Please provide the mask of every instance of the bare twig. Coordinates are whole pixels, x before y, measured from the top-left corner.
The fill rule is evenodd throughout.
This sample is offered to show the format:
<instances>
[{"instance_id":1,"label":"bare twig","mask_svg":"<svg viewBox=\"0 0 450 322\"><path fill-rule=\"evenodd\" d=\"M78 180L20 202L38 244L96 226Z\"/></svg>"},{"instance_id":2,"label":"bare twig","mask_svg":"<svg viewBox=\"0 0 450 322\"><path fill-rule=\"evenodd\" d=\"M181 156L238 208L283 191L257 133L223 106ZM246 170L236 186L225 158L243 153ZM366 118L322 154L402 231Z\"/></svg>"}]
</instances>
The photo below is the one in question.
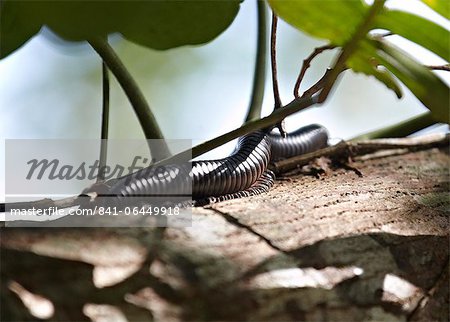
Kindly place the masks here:
<instances>
[{"instance_id":1,"label":"bare twig","mask_svg":"<svg viewBox=\"0 0 450 322\"><path fill-rule=\"evenodd\" d=\"M226 143L238 137L257 130L268 128L273 126L288 116L317 104L319 96L314 94L323 89L324 84L328 83L329 74L332 71L328 70L320 80L304 93L302 97L296 98L288 104L274 111L268 116L258 120L254 120L246 123L241 127L202 143L196 146L191 150L184 151L155 164L167 164L178 158L184 159L189 156L193 158L197 157Z\"/></svg>"},{"instance_id":2,"label":"bare twig","mask_svg":"<svg viewBox=\"0 0 450 322\"><path fill-rule=\"evenodd\" d=\"M428 65L424 66L432 70L449 71L450 71L450 64L446 64L442 65Z\"/></svg>"},{"instance_id":3,"label":"bare twig","mask_svg":"<svg viewBox=\"0 0 450 322\"><path fill-rule=\"evenodd\" d=\"M102 91L103 95L102 100L102 114L101 137L101 141L99 163L99 173L97 178L97 182L104 181L106 168L107 152L108 127L109 125L109 110L110 92L109 75L108 68L104 62L102 62Z\"/></svg>"},{"instance_id":4,"label":"bare twig","mask_svg":"<svg viewBox=\"0 0 450 322\"><path fill-rule=\"evenodd\" d=\"M272 80L274 100L274 111L282 107L282 104L279 92L278 82L277 75L276 50L276 45L277 25L278 19L275 13L272 11L272 17L271 40L271 62ZM284 125L284 119L282 119L276 125L279 130L281 135L285 137L286 133Z\"/></svg>"},{"instance_id":5,"label":"bare twig","mask_svg":"<svg viewBox=\"0 0 450 322\"><path fill-rule=\"evenodd\" d=\"M327 80L327 78L331 71L331 69L327 69L324 75L313 85L307 90L305 91L301 97L310 97L321 90L324 86Z\"/></svg>"},{"instance_id":6,"label":"bare twig","mask_svg":"<svg viewBox=\"0 0 450 322\"><path fill-rule=\"evenodd\" d=\"M320 54L327 50L331 50L335 48L336 48L336 46L329 44L327 45L315 48L313 53L304 60L303 63L301 70L294 87L294 96L295 98L299 97L299 91L301 83L304 77L307 70L310 66L311 61Z\"/></svg>"},{"instance_id":7,"label":"bare twig","mask_svg":"<svg viewBox=\"0 0 450 322\"><path fill-rule=\"evenodd\" d=\"M282 105L279 92L277 76L276 50L276 41L277 27L277 23L278 19L274 12L273 14L272 12L272 16L271 39L271 62L272 80L274 100L274 108L277 109L281 107Z\"/></svg>"},{"instance_id":8,"label":"bare twig","mask_svg":"<svg viewBox=\"0 0 450 322\"><path fill-rule=\"evenodd\" d=\"M156 163L155 166L166 164L169 164L178 159L186 160L186 158L195 158L228 142L241 136L254 131L271 127L279 122L289 115L310 107L318 103L318 95L310 97L303 97L295 99L283 107L274 111L268 116L258 120L248 122L236 129L228 132L215 138L198 145L189 150L183 151L171 157Z\"/></svg>"},{"instance_id":9,"label":"bare twig","mask_svg":"<svg viewBox=\"0 0 450 322\"><path fill-rule=\"evenodd\" d=\"M323 149L306 154L297 156L276 162L272 165L272 170L279 174L295 169L310 162L315 159L321 157L329 157L334 159L339 158L345 158L349 156L355 157L384 150L394 150L405 149L408 151L413 151L422 150L434 147L443 146L447 146L450 142L450 134L440 133L436 133L425 136L409 138L381 139L356 141L342 141L335 145L327 147Z\"/></svg>"}]
</instances>

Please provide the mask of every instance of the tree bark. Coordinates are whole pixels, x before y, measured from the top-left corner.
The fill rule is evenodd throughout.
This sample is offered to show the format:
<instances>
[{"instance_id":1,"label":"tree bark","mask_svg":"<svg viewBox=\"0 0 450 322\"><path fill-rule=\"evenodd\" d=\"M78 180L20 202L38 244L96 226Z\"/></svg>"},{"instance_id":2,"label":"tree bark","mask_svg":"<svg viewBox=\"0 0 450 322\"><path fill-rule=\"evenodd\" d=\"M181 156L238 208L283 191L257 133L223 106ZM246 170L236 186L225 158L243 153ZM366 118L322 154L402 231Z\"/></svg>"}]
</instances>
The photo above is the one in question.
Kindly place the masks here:
<instances>
[{"instance_id":1,"label":"tree bark","mask_svg":"<svg viewBox=\"0 0 450 322\"><path fill-rule=\"evenodd\" d=\"M449 321L449 157L448 142L443 145L441 141L418 151L407 147L361 154L349 161L345 158L320 158L279 178L269 193L249 198L232 200L193 210L191 227L179 228L30 229L1 228L1 320L37 320L23 304L27 291L50 300L54 307L53 321L76 321L94 319L141 321L220 320L367 321ZM39 307L39 298L30 296L28 307Z\"/></svg>"}]
</instances>

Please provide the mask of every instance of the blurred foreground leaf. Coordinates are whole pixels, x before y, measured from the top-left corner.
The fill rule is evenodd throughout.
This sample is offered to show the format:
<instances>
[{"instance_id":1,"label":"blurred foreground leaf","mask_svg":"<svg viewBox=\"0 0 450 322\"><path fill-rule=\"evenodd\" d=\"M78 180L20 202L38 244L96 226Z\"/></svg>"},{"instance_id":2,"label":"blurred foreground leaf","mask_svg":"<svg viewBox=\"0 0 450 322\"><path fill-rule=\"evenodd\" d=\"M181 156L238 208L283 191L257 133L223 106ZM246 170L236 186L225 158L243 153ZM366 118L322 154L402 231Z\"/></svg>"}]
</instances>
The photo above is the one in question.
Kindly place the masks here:
<instances>
[{"instance_id":1,"label":"blurred foreground leaf","mask_svg":"<svg viewBox=\"0 0 450 322\"><path fill-rule=\"evenodd\" d=\"M443 16L448 19L450 19L450 1L446 0L422 0L422 1L434 10Z\"/></svg>"},{"instance_id":2,"label":"blurred foreground leaf","mask_svg":"<svg viewBox=\"0 0 450 322\"><path fill-rule=\"evenodd\" d=\"M430 109L432 117L438 122L449 123L449 115L450 91L447 85L430 70L417 62L406 53L385 41L377 41L379 49L378 54L378 58L397 78L401 80L422 103Z\"/></svg>"},{"instance_id":3,"label":"blurred foreground leaf","mask_svg":"<svg viewBox=\"0 0 450 322\"><path fill-rule=\"evenodd\" d=\"M215 38L231 24L237 14L240 4L239 0L214 1L198 0L177 0L165 1L161 0L143 1L30 1L2 0L0 11L0 58L4 58L25 43L45 25L57 34L67 40L79 41L99 37L105 37L111 33L119 32L126 38L138 44L151 48L162 50L187 45L203 44Z\"/></svg>"}]
</instances>

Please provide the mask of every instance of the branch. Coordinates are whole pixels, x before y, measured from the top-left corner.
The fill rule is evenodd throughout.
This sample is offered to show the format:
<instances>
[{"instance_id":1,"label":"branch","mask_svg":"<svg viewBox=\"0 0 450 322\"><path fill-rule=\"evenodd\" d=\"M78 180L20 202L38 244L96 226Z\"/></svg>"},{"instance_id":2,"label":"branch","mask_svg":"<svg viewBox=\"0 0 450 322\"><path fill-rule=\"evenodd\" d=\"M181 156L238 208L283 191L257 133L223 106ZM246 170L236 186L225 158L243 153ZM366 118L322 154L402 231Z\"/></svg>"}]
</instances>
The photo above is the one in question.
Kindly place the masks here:
<instances>
[{"instance_id":1,"label":"branch","mask_svg":"<svg viewBox=\"0 0 450 322\"><path fill-rule=\"evenodd\" d=\"M155 118L145 98L134 79L105 39L92 39L88 42L100 56L114 75L123 89L129 100L138 118L140 124L148 141L149 147L153 157L158 160L165 158L170 156L170 152ZM161 142L156 143L150 139L159 139Z\"/></svg>"},{"instance_id":2,"label":"branch","mask_svg":"<svg viewBox=\"0 0 450 322\"><path fill-rule=\"evenodd\" d=\"M338 58L330 73L327 84L325 84L324 89L320 92L319 102L322 103L328 96L332 87L340 73L347 68L346 66L346 62L356 50L358 47L359 40L360 41L367 36L366 35L370 30L372 24L376 16L383 8L384 4L386 0L375 0L362 23L358 28L347 44L342 48L341 53Z\"/></svg>"},{"instance_id":3,"label":"branch","mask_svg":"<svg viewBox=\"0 0 450 322\"><path fill-rule=\"evenodd\" d=\"M438 133L419 137L405 138L381 139L354 141L342 141L335 145L327 147L323 149L276 162L270 167L274 172L278 174L287 172L298 168L309 163L314 160L321 157L327 157L333 159L348 159L348 156L355 157L377 152L383 150L390 150L394 152L399 150L414 151L422 150L442 146L448 146L450 142L450 135L443 133Z\"/></svg>"},{"instance_id":4,"label":"branch","mask_svg":"<svg viewBox=\"0 0 450 322\"><path fill-rule=\"evenodd\" d=\"M325 51L334 49L336 46L329 44L327 45L315 48L313 53L304 60L303 63L300 73L295 84L293 93L295 98L299 98L299 91L301 83L305 75L307 70L310 66L311 61L320 54Z\"/></svg>"},{"instance_id":5,"label":"branch","mask_svg":"<svg viewBox=\"0 0 450 322\"><path fill-rule=\"evenodd\" d=\"M331 69L327 69L325 73L316 83L303 93L301 97L304 97L311 96L323 89L324 86L327 80L328 75L331 73ZM345 71L346 69L342 70Z\"/></svg>"},{"instance_id":6,"label":"branch","mask_svg":"<svg viewBox=\"0 0 450 322\"><path fill-rule=\"evenodd\" d=\"M271 63L272 81L274 101L274 108L277 109L281 107L282 105L279 92L277 76L276 52L276 39L277 23L278 19L276 15L272 11L272 15L271 38Z\"/></svg>"},{"instance_id":7,"label":"branch","mask_svg":"<svg viewBox=\"0 0 450 322\"><path fill-rule=\"evenodd\" d=\"M257 2L258 25L257 38L257 45L255 65L251 100L245 122L260 118L261 116L262 105L264 96L266 69L266 13L265 2L260 0L256 0Z\"/></svg>"},{"instance_id":8,"label":"branch","mask_svg":"<svg viewBox=\"0 0 450 322\"><path fill-rule=\"evenodd\" d=\"M253 131L269 128L275 125L288 116L319 103L319 95L313 95L323 89L323 86L329 82L329 77L331 70L327 70L324 76L315 84L303 94L301 98L296 98L288 104L275 110L268 116L258 120L254 120L246 123L242 126L236 129L198 145L189 150L183 151L169 158L163 160L156 163L158 165L170 164L170 163L180 159L185 160L197 157L226 143L230 141ZM310 95L305 95L306 93L310 93Z\"/></svg>"},{"instance_id":9,"label":"branch","mask_svg":"<svg viewBox=\"0 0 450 322\"><path fill-rule=\"evenodd\" d=\"M102 62L102 91L103 95L102 100L102 113L101 136L101 142L99 162L99 172L98 176L97 181L104 181L105 177L106 164L107 156L107 143L108 135L109 117L109 113L110 89L108 68L104 62Z\"/></svg>"},{"instance_id":10,"label":"branch","mask_svg":"<svg viewBox=\"0 0 450 322\"><path fill-rule=\"evenodd\" d=\"M310 97L303 97L295 99L285 106L274 111L268 116L261 119L248 122L236 129L193 147L192 149L181 152L171 157L156 163L155 166L166 164L169 164L175 160L180 158L184 160L197 157L226 143L241 136L254 131L270 127L292 114L312 106L318 103L318 95Z\"/></svg>"}]
</instances>

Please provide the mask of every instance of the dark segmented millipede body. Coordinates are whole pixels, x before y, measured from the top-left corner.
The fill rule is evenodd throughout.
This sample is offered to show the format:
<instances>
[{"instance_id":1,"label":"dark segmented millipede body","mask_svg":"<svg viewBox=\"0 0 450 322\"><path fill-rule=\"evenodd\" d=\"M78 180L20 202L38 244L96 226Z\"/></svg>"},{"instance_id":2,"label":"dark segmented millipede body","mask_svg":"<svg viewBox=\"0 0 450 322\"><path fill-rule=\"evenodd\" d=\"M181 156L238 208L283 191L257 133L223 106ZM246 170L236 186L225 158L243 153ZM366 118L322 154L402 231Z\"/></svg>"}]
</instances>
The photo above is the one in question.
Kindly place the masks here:
<instances>
[{"instance_id":1,"label":"dark segmented millipede body","mask_svg":"<svg viewBox=\"0 0 450 322\"><path fill-rule=\"evenodd\" d=\"M260 193L269 189L273 181L273 173L267 169L269 162L313 151L327 146L328 135L326 129L319 125L308 125L290 134L285 139L276 134L268 134L263 131L257 131L241 137L234 152L226 158L214 160L194 161L185 165L167 165L160 171L151 167L122 178L115 182L108 193L116 197L119 203L128 197L143 195L171 194L176 195L191 194L193 200L201 200L218 201Z\"/></svg>"},{"instance_id":2,"label":"dark segmented millipede body","mask_svg":"<svg viewBox=\"0 0 450 322\"><path fill-rule=\"evenodd\" d=\"M270 134L271 141L272 161L275 161L311 152L317 150L326 146L328 141L328 132L324 127L316 124L312 124L300 128L297 130L288 134L286 138L281 137L281 135Z\"/></svg>"}]
</instances>

